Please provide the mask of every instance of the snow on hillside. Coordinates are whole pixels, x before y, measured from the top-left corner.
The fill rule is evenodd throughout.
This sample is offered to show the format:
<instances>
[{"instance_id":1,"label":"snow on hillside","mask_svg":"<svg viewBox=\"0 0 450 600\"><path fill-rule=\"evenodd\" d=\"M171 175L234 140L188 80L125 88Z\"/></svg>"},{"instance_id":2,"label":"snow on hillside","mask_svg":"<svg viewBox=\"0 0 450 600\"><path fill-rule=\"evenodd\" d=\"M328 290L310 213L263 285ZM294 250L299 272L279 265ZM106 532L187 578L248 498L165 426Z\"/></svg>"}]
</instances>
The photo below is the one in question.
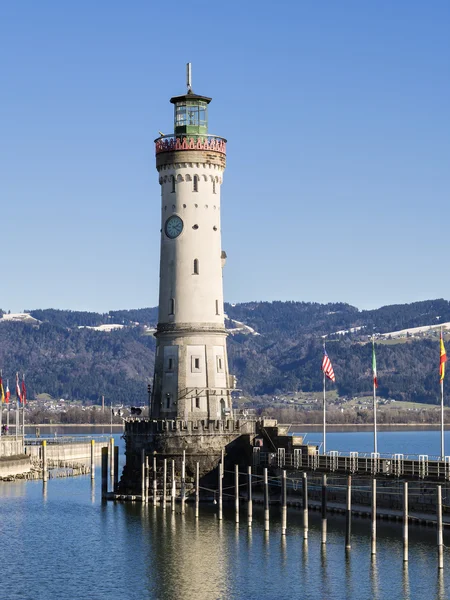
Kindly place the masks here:
<instances>
[{"instance_id":1,"label":"snow on hillside","mask_svg":"<svg viewBox=\"0 0 450 600\"><path fill-rule=\"evenodd\" d=\"M110 323L112 324L104 324L97 326L78 326L79 329L84 328L90 329L92 330L106 332L112 332L110 331L121 329L125 327L123 324L114 324Z\"/></svg>"},{"instance_id":2,"label":"snow on hillside","mask_svg":"<svg viewBox=\"0 0 450 600\"><path fill-rule=\"evenodd\" d=\"M251 335L260 335L259 333L249 326L248 326L243 323L233 319L231 319L225 314L225 318L229 320L236 327L228 328L227 327L227 331L232 335L239 333Z\"/></svg>"},{"instance_id":3,"label":"snow on hillside","mask_svg":"<svg viewBox=\"0 0 450 600\"><path fill-rule=\"evenodd\" d=\"M445 330L450 330L450 322L445 323L441 323L437 325L427 326L423 326L400 330L386 333L378 334L377 337L382 338L398 338L405 337L409 335L413 336L419 334L427 333L438 332L441 328Z\"/></svg>"},{"instance_id":4,"label":"snow on hillside","mask_svg":"<svg viewBox=\"0 0 450 600\"><path fill-rule=\"evenodd\" d=\"M0 318L0 322L23 322L36 325L42 322L37 319L33 318L32 316L27 313L12 313L8 314L3 314L3 318Z\"/></svg>"}]
</instances>

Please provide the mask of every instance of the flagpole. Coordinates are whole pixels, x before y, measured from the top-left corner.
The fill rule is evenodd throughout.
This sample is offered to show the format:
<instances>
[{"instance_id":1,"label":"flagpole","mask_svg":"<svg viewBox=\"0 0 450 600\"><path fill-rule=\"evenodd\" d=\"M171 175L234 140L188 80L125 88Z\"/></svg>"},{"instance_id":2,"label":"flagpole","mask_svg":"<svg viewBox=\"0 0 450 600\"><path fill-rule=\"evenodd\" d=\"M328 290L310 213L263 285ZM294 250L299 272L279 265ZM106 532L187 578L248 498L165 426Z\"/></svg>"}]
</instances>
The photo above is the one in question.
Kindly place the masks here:
<instances>
[{"instance_id":1,"label":"flagpole","mask_svg":"<svg viewBox=\"0 0 450 600\"><path fill-rule=\"evenodd\" d=\"M440 382L441 392L441 459L443 462L445 455L444 434L444 385L443 387L444 382L442 378Z\"/></svg>"},{"instance_id":2,"label":"flagpole","mask_svg":"<svg viewBox=\"0 0 450 600\"><path fill-rule=\"evenodd\" d=\"M378 453L377 444L377 414L376 383L375 378L376 374L374 373L373 373L373 405L374 427L374 453L376 454ZM374 336L372 336L373 353L375 352L374 347Z\"/></svg>"},{"instance_id":3,"label":"flagpole","mask_svg":"<svg viewBox=\"0 0 450 600\"><path fill-rule=\"evenodd\" d=\"M326 452L326 376L324 371L323 378L323 453L325 456Z\"/></svg>"}]
</instances>

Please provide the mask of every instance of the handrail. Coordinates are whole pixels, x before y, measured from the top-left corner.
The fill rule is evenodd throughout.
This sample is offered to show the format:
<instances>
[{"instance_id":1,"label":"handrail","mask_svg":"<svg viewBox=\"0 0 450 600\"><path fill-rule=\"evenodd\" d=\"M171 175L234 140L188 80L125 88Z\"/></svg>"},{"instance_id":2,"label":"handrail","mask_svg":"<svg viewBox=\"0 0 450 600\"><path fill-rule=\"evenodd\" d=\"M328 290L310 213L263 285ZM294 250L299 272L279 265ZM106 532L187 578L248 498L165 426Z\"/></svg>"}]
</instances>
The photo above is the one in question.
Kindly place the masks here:
<instances>
[{"instance_id":1,"label":"handrail","mask_svg":"<svg viewBox=\"0 0 450 600\"><path fill-rule=\"evenodd\" d=\"M26 437L24 441L26 446L42 445L42 441L46 441L47 445L59 445L78 444L82 444L91 443L91 440L93 440L97 443L108 443L110 437L104 436L97 437L50 437L30 438Z\"/></svg>"}]
</instances>

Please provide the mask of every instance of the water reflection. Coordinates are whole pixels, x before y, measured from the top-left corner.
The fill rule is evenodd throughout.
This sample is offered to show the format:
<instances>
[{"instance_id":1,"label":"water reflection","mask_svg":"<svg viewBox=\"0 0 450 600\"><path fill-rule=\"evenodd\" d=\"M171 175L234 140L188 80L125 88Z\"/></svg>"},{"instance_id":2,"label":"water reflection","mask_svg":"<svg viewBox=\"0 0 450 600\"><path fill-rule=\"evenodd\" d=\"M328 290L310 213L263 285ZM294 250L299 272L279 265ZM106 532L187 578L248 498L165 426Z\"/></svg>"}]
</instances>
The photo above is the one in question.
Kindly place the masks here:
<instances>
[{"instance_id":1,"label":"water reflection","mask_svg":"<svg viewBox=\"0 0 450 600\"><path fill-rule=\"evenodd\" d=\"M404 563L403 565L402 582L403 596L404 600L409 600L410 598L410 593L409 574L408 563Z\"/></svg>"},{"instance_id":2,"label":"water reflection","mask_svg":"<svg viewBox=\"0 0 450 600\"><path fill-rule=\"evenodd\" d=\"M376 555L372 555L370 565L370 577L372 597L374 600L379 598L379 585L378 574L377 559Z\"/></svg>"}]
</instances>

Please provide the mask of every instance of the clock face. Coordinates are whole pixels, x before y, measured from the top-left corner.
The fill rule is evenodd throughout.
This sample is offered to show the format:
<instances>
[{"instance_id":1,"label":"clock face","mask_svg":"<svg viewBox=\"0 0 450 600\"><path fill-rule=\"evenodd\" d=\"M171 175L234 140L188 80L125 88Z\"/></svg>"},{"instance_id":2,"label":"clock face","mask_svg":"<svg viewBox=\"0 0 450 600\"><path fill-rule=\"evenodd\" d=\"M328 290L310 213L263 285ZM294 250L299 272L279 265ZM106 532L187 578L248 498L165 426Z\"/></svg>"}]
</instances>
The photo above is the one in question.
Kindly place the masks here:
<instances>
[{"instance_id":1,"label":"clock face","mask_svg":"<svg viewBox=\"0 0 450 600\"><path fill-rule=\"evenodd\" d=\"M183 229L183 222L181 218L177 215L173 215L166 220L165 227L165 232L168 238L173 239L179 236Z\"/></svg>"}]
</instances>

